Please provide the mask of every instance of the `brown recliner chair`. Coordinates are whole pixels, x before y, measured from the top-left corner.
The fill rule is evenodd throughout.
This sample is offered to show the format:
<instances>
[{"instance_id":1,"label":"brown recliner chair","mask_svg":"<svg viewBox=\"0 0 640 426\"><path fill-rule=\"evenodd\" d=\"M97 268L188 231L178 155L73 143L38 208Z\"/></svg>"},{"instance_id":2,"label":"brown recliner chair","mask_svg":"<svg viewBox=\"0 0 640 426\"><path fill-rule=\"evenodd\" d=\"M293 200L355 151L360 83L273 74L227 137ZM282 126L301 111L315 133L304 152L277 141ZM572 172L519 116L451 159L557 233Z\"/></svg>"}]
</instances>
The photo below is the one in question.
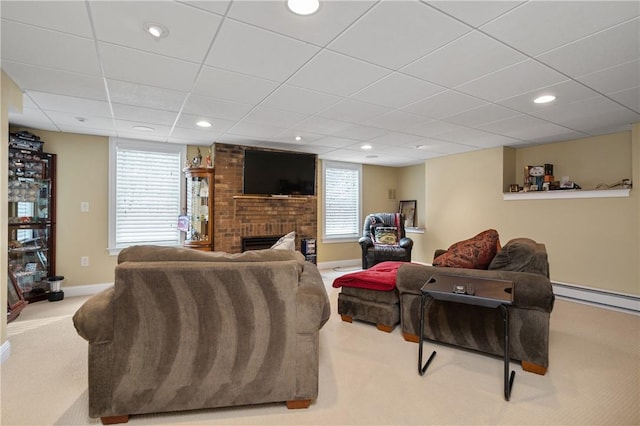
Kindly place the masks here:
<instances>
[{"instance_id":1,"label":"brown recliner chair","mask_svg":"<svg viewBox=\"0 0 640 426\"><path fill-rule=\"evenodd\" d=\"M365 219L363 227L363 234L359 241L362 251L362 268L367 269L376 264L385 261L411 261L411 252L413 245L412 239L406 237L404 225L404 216L400 213L374 213L368 215Z\"/></svg>"}]
</instances>

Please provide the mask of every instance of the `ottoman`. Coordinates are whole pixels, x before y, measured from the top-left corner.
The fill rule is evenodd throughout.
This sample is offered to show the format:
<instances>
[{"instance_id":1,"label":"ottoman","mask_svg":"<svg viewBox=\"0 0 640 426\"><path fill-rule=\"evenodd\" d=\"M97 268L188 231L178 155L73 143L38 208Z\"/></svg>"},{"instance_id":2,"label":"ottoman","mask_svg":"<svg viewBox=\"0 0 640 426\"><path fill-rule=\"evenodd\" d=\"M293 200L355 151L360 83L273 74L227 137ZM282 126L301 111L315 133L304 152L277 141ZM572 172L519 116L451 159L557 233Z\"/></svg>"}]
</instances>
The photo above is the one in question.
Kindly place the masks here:
<instances>
[{"instance_id":1,"label":"ottoman","mask_svg":"<svg viewBox=\"0 0 640 426\"><path fill-rule=\"evenodd\" d=\"M334 280L333 287L341 289L338 298L338 312L344 322L351 322L355 319L376 324L377 328L382 331L391 332L400 321L399 295L395 285L398 267L407 262L393 261L386 261L375 265L368 269L344 275Z\"/></svg>"}]
</instances>

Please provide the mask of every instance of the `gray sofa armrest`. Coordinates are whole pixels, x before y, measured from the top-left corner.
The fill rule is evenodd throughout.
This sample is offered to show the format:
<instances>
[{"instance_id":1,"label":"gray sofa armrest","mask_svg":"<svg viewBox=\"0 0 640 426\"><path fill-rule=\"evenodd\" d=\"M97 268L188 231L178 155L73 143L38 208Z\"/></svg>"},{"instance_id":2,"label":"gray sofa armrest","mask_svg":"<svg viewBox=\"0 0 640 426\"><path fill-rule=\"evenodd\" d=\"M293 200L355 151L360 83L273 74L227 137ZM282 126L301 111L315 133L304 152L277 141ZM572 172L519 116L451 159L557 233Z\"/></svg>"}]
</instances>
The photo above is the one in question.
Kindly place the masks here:
<instances>
[{"instance_id":1,"label":"gray sofa armrest","mask_svg":"<svg viewBox=\"0 0 640 426\"><path fill-rule=\"evenodd\" d=\"M330 305L326 289L323 282L321 275L315 264L307 262L300 278L299 285L296 296L297 312L297 333L301 334L308 333L316 333L327 322L330 316Z\"/></svg>"},{"instance_id":2,"label":"gray sofa armrest","mask_svg":"<svg viewBox=\"0 0 640 426\"><path fill-rule=\"evenodd\" d=\"M73 322L78 334L90 343L97 344L111 342L113 337L113 303L114 287L112 286L88 299L76 312L73 317Z\"/></svg>"}]
</instances>

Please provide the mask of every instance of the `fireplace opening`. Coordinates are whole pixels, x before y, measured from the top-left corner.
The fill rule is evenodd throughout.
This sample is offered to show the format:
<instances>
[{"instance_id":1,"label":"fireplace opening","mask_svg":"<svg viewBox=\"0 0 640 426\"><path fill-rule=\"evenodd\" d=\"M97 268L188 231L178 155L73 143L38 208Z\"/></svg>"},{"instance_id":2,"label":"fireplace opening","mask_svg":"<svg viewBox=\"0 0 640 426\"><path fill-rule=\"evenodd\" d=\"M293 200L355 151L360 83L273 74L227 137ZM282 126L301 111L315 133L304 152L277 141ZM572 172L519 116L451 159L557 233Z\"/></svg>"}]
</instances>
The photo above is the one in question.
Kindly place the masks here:
<instances>
[{"instance_id":1,"label":"fireplace opening","mask_svg":"<svg viewBox=\"0 0 640 426\"><path fill-rule=\"evenodd\" d=\"M282 236L261 236L259 237L241 237L241 248L242 252L250 250L258 250L271 248L280 238Z\"/></svg>"}]
</instances>

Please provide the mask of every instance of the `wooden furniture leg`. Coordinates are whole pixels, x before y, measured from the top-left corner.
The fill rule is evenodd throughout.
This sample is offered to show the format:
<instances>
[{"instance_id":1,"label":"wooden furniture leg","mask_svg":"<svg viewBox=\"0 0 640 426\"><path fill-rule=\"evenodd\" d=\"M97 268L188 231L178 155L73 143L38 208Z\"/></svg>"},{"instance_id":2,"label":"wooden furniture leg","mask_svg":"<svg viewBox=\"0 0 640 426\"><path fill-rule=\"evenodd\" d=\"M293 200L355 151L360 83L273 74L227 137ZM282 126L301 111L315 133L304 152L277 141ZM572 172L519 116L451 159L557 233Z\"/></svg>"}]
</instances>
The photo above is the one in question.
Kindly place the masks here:
<instances>
[{"instance_id":1,"label":"wooden furniture leg","mask_svg":"<svg viewBox=\"0 0 640 426\"><path fill-rule=\"evenodd\" d=\"M419 343L420 340L418 336L413 334L405 333L403 331L403 338L407 341L415 343Z\"/></svg>"},{"instance_id":2,"label":"wooden furniture leg","mask_svg":"<svg viewBox=\"0 0 640 426\"><path fill-rule=\"evenodd\" d=\"M109 425L123 423L127 423L129 419L129 415L124 415L120 416L113 416L101 417L102 424L105 425Z\"/></svg>"},{"instance_id":3,"label":"wooden furniture leg","mask_svg":"<svg viewBox=\"0 0 640 426\"><path fill-rule=\"evenodd\" d=\"M294 400L290 401L287 401L286 404L288 409L300 409L307 408L311 405L311 400Z\"/></svg>"},{"instance_id":4,"label":"wooden furniture leg","mask_svg":"<svg viewBox=\"0 0 640 426\"><path fill-rule=\"evenodd\" d=\"M522 367L524 371L530 372L541 375L545 375L547 371L547 368L533 363L528 362L523 360L522 362L521 360Z\"/></svg>"},{"instance_id":5,"label":"wooden furniture leg","mask_svg":"<svg viewBox=\"0 0 640 426\"><path fill-rule=\"evenodd\" d=\"M351 323L353 322L353 318L351 316L345 315L341 315L341 317L342 321L346 322Z\"/></svg>"},{"instance_id":6,"label":"wooden furniture leg","mask_svg":"<svg viewBox=\"0 0 640 426\"><path fill-rule=\"evenodd\" d=\"M385 332L390 333L395 327L396 326L391 326L380 324L376 324L377 329Z\"/></svg>"}]
</instances>

